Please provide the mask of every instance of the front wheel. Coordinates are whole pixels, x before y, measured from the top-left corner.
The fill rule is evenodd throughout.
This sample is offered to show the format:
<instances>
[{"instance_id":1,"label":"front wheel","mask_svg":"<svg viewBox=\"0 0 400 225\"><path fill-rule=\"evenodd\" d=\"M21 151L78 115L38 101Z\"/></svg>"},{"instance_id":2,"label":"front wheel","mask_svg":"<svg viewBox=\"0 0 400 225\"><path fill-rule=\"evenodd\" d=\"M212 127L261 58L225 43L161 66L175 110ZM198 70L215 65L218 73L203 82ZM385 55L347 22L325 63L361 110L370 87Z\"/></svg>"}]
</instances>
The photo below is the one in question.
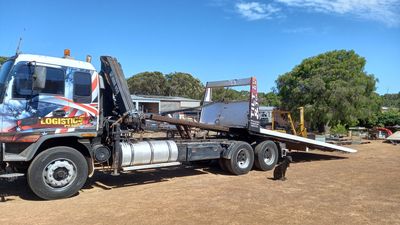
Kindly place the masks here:
<instances>
[{"instance_id":1,"label":"front wheel","mask_svg":"<svg viewBox=\"0 0 400 225\"><path fill-rule=\"evenodd\" d=\"M77 193L82 188L86 181L88 176L88 167L87 162L83 155L78 151L70 147L61 146L59 147L53 147L42 152L34 159L29 167L27 175L28 183L33 192L39 197L47 200L65 198L69 197Z\"/></svg>"}]
</instances>

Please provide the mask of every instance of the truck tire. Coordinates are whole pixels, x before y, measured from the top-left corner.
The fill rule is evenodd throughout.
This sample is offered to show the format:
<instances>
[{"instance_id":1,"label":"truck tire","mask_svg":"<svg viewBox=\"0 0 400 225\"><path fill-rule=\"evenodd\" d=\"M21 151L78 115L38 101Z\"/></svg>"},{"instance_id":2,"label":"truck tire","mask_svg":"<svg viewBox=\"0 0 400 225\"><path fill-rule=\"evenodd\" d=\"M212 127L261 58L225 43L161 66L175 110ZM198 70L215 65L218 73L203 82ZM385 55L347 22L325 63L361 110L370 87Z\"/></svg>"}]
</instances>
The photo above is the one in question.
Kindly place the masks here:
<instances>
[{"instance_id":1,"label":"truck tire","mask_svg":"<svg viewBox=\"0 0 400 225\"><path fill-rule=\"evenodd\" d=\"M65 146L56 147L50 148L42 152L34 158L28 169L27 177L28 183L32 191L39 197L46 200L66 198L75 194L82 188L86 181L88 176L88 166L85 158L78 150Z\"/></svg>"},{"instance_id":2,"label":"truck tire","mask_svg":"<svg viewBox=\"0 0 400 225\"><path fill-rule=\"evenodd\" d=\"M235 175L240 175L245 174L249 172L253 166L254 160L254 153L252 147L248 143L239 141L241 142L236 142L234 143L229 147L232 153L231 157L229 160L225 160L225 166L228 171Z\"/></svg>"},{"instance_id":3,"label":"truck tire","mask_svg":"<svg viewBox=\"0 0 400 225\"><path fill-rule=\"evenodd\" d=\"M219 161L218 162L219 166L223 171L228 172L230 171L226 168L226 159L221 158L217 160Z\"/></svg>"},{"instance_id":4,"label":"truck tire","mask_svg":"<svg viewBox=\"0 0 400 225\"><path fill-rule=\"evenodd\" d=\"M264 141L260 143L255 147L255 167L260 170L265 171L272 170L276 165L278 161L279 156L278 151L278 149L275 143L271 141Z\"/></svg>"}]
</instances>

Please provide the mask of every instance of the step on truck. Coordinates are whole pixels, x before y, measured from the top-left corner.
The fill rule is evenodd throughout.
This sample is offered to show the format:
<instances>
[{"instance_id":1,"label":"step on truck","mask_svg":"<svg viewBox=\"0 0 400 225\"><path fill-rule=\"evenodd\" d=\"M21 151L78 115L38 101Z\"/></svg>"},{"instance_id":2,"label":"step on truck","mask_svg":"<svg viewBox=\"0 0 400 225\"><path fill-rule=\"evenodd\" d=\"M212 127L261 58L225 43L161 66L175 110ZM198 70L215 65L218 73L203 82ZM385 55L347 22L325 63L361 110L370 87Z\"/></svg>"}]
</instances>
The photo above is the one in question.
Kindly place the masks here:
<instances>
[{"instance_id":1,"label":"step on truck","mask_svg":"<svg viewBox=\"0 0 400 225\"><path fill-rule=\"evenodd\" d=\"M285 156L288 151L314 148L331 151L355 152L355 150L261 128L259 121L257 90L257 82L254 77L234 80L210 82L206 84L205 93L202 103L200 121L196 122L181 120L155 114L143 114L135 109L121 66L115 58L108 56L100 57L101 69L98 73L90 62L90 57L85 61L76 60L66 55L61 58L27 54L17 54L4 62L0 70L0 178L9 179L26 175L28 185L37 196L43 199L57 199L69 197L77 193L96 169L115 175L129 171L174 166L190 162L205 160L218 160L221 168L235 175L247 174L253 167L265 171L273 169L281 157ZM135 138L133 134L143 132L147 120L166 122L176 126L179 137L166 137L162 139L151 139ZM214 87L250 86L250 98L246 101L212 102L212 91ZM190 130L194 127L211 133L200 138L193 135Z\"/></svg>"}]
</instances>

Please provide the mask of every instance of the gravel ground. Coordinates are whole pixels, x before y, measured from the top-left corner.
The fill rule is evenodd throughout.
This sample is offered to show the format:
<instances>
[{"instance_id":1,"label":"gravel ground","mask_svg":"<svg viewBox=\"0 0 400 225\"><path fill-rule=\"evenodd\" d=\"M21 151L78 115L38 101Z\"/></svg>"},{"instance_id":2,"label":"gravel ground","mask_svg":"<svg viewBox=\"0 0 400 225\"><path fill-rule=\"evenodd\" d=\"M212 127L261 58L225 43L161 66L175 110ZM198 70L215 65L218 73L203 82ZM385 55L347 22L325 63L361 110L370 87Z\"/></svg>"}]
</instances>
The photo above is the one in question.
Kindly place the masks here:
<instances>
[{"instance_id":1,"label":"gravel ground","mask_svg":"<svg viewBox=\"0 0 400 225\"><path fill-rule=\"evenodd\" d=\"M96 173L78 195L68 199L52 201L42 201L36 198L27 186L26 180L22 178L12 182L0 181L0 194L6 195L6 202L0 202L0 224L400 224L400 147L378 141L367 144L350 146L359 150L356 154L317 151L291 153L295 162L288 168L287 181L271 181L272 171L264 172L254 170L244 176L234 176L224 173L215 165L171 168L136 172L115 177L101 173Z\"/></svg>"}]
</instances>

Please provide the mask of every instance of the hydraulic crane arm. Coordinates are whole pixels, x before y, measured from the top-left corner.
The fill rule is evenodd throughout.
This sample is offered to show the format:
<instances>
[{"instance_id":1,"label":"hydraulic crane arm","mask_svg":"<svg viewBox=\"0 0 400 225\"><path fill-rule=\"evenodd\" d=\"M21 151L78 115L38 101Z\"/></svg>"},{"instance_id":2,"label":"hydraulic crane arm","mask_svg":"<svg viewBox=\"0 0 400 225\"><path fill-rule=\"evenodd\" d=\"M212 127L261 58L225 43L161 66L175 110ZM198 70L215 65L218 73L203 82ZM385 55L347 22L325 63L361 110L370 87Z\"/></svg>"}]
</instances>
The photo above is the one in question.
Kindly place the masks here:
<instances>
[{"instance_id":1,"label":"hydraulic crane arm","mask_svg":"<svg viewBox=\"0 0 400 225\"><path fill-rule=\"evenodd\" d=\"M123 72L121 66L117 60L118 59L108 56L100 56L101 64L101 72L110 86L115 97L117 106L118 106L119 111L122 115L136 111L132 101L127 83Z\"/></svg>"}]
</instances>

